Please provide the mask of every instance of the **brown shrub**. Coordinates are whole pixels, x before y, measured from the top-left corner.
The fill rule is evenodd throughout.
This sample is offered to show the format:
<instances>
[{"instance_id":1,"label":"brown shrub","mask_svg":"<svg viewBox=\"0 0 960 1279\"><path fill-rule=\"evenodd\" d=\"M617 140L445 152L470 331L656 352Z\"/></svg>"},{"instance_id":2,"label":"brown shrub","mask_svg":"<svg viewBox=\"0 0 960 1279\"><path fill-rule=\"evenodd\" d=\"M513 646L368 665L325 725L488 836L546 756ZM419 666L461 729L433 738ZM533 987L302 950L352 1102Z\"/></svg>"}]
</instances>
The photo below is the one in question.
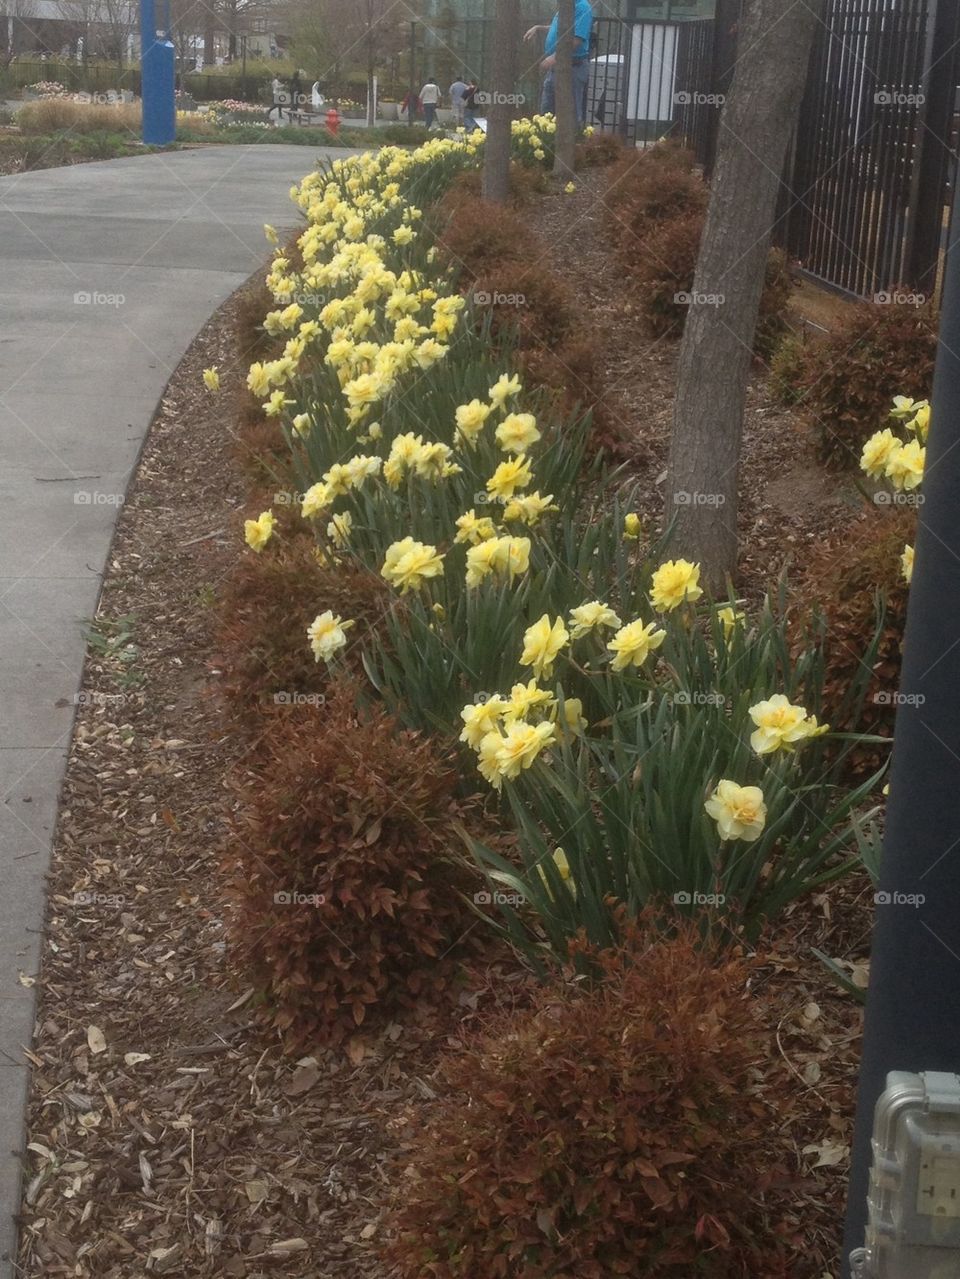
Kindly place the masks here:
<instances>
[{"instance_id":1,"label":"brown shrub","mask_svg":"<svg viewBox=\"0 0 960 1279\"><path fill-rule=\"evenodd\" d=\"M653 159L654 153L622 162L612 173L603 201L614 214L612 225L614 236L628 261L635 241L647 234L650 225L689 214L705 212L709 197L708 188L701 177L684 166L681 159L684 153L674 151L666 161Z\"/></svg>"},{"instance_id":2,"label":"brown shrub","mask_svg":"<svg viewBox=\"0 0 960 1279\"><path fill-rule=\"evenodd\" d=\"M275 305L272 295L263 280L262 274L258 273L257 277L242 289L235 299L234 322L239 359L251 362L268 358L283 345L271 337L263 331L262 327L265 316Z\"/></svg>"},{"instance_id":3,"label":"brown shrub","mask_svg":"<svg viewBox=\"0 0 960 1279\"><path fill-rule=\"evenodd\" d=\"M938 319L932 305L921 307L864 303L852 307L829 336L799 343L788 340L787 350L775 357L779 395L788 397L811 417L817 431L821 461L838 469L856 467L865 438L883 425L895 393L925 399L930 393L937 341Z\"/></svg>"},{"instance_id":4,"label":"brown shrub","mask_svg":"<svg viewBox=\"0 0 960 1279\"><path fill-rule=\"evenodd\" d=\"M132 103L84 103L65 98L48 98L25 103L17 112L16 123L24 134L41 135L64 131L76 134L100 132L141 135L141 105Z\"/></svg>"},{"instance_id":5,"label":"brown shrub","mask_svg":"<svg viewBox=\"0 0 960 1279\"><path fill-rule=\"evenodd\" d=\"M622 139L615 133L597 132L576 145L576 168L605 166L621 162L627 149Z\"/></svg>"},{"instance_id":6,"label":"brown shrub","mask_svg":"<svg viewBox=\"0 0 960 1279\"><path fill-rule=\"evenodd\" d=\"M322 707L284 707L265 719L262 735L233 783L238 802L229 849L224 859L230 905L230 935L241 960L264 992L263 1015L292 1048L308 1040L338 1042L365 1022L374 1010L387 1015L442 995L452 984L455 961L451 951L472 917L458 893L458 883L446 856L452 841L454 770L445 766L438 745L405 731L378 708L356 711L357 686L347 681L330 688ZM314 898L314 903L297 903L296 894Z\"/></svg>"},{"instance_id":7,"label":"brown shrub","mask_svg":"<svg viewBox=\"0 0 960 1279\"><path fill-rule=\"evenodd\" d=\"M644 237L637 242L629 267L638 286L641 311L653 336L681 337L689 305L676 300L678 294L688 294L692 291L704 224L704 213L692 212L649 223ZM754 341L754 350L759 357L767 358L780 338L785 322L785 313L793 283L782 250L772 249L768 255Z\"/></svg>"},{"instance_id":8,"label":"brown shrub","mask_svg":"<svg viewBox=\"0 0 960 1279\"><path fill-rule=\"evenodd\" d=\"M217 657L224 674L221 685L230 713L253 727L265 712L272 712L277 694L324 695L330 679L325 664L315 662L307 637L307 628L317 615L326 609L354 622L346 660L356 660L366 633L381 617L388 598L384 583L371 574L355 568L347 561L326 568L316 560L314 539L293 508L288 529L281 524L269 546L259 555L249 551L241 555L222 589ZM283 521L283 508L275 508L276 515Z\"/></svg>"},{"instance_id":9,"label":"brown shrub","mask_svg":"<svg viewBox=\"0 0 960 1279\"><path fill-rule=\"evenodd\" d=\"M865 673L863 663L877 626L877 596L883 597L885 616L864 705L856 723L831 711L831 726L840 731L856 729L872 734L893 735L892 706L885 701L875 701L877 694L892 694L899 685L903 637L909 590L902 576L900 559L905 544L914 544L917 518L913 512L870 507L815 549L792 584L802 615L818 604L826 616L824 706L841 708L854 680ZM868 775L890 756L887 748L859 747L851 762L854 775Z\"/></svg>"},{"instance_id":10,"label":"brown shrub","mask_svg":"<svg viewBox=\"0 0 960 1279\"><path fill-rule=\"evenodd\" d=\"M521 216L509 208L495 207L477 198L463 199L461 191L456 201L443 204L444 213L449 215L438 229L438 245L442 253L456 266L462 268L468 280L506 261L520 260L525 245L529 245L529 233Z\"/></svg>"},{"instance_id":11,"label":"brown shrub","mask_svg":"<svg viewBox=\"0 0 960 1279\"><path fill-rule=\"evenodd\" d=\"M784 1213L774 1100L759 1092L753 1079L769 1053L768 1034L760 1027L755 1004L745 989L748 967L740 958L711 954L690 931L674 939L645 942L634 928L623 951L604 956L605 980L591 990L573 984L541 989L530 1009L499 1016L443 1065L439 1101L414 1116L406 1149L408 1175L399 1189L388 1255L400 1279L543 1279L547 1276L606 1279L617 1275L768 1279L798 1273Z\"/></svg>"},{"instance_id":12,"label":"brown shrub","mask_svg":"<svg viewBox=\"0 0 960 1279\"><path fill-rule=\"evenodd\" d=\"M237 426L233 434L233 454L238 464L256 485L277 488L292 488L292 466L290 453L277 420L265 417L262 404L245 390L239 395L235 410Z\"/></svg>"}]
</instances>

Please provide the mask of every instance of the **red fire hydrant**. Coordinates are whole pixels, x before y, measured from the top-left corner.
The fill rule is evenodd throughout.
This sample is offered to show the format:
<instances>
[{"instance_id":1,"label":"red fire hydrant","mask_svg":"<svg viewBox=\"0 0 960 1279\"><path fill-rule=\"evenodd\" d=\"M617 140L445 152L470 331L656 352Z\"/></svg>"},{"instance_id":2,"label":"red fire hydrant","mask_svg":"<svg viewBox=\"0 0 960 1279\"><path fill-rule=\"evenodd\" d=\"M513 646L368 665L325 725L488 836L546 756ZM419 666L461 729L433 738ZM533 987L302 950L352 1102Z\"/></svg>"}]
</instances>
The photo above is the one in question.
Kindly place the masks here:
<instances>
[{"instance_id":1,"label":"red fire hydrant","mask_svg":"<svg viewBox=\"0 0 960 1279\"><path fill-rule=\"evenodd\" d=\"M329 132L335 136L338 134L341 122L340 114L335 106L331 106L326 114L326 126Z\"/></svg>"}]
</instances>

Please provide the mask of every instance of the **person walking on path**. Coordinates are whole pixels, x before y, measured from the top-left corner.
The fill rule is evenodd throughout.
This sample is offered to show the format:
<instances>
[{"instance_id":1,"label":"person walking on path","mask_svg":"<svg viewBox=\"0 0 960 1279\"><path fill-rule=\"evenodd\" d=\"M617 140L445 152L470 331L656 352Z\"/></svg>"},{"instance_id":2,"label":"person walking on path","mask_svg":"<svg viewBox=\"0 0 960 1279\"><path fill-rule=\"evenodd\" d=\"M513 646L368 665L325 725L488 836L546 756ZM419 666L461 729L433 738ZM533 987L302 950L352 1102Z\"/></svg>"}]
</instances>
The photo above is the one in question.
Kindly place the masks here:
<instances>
[{"instance_id":1,"label":"person walking on path","mask_svg":"<svg viewBox=\"0 0 960 1279\"><path fill-rule=\"evenodd\" d=\"M432 128L436 117L437 108L441 100L441 93L434 79L428 79L420 91L419 97L423 107L425 126L428 130Z\"/></svg>"},{"instance_id":2,"label":"person walking on path","mask_svg":"<svg viewBox=\"0 0 960 1279\"><path fill-rule=\"evenodd\" d=\"M475 114L476 110L476 96L478 89L477 83L472 79L465 87L463 103L463 123L467 133L474 133L479 127Z\"/></svg>"},{"instance_id":3,"label":"person walking on path","mask_svg":"<svg viewBox=\"0 0 960 1279\"><path fill-rule=\"evenodd\" d=\"M464 100L469 85L458 77L451 85L449 91L451 106L455 115L455 126L462 126L464 122Z\"/></svg>"},{"instance_id":4,"label":"person walking on path","mask_svg":"<svg viewBox=\"0 0 960 1279\"><path fill-rule=\"evenodd\" d=\"M591 0L576 0L574 24L573 85L578 127L583 128L586 118L586 100L589 81L589 66L590 46L594 16ZM541 92L540 111L544 114L555 114L556 105L555 90L555 77L559 16L557 11L549 25L535 25L524 34L524 41L531 41L542 32L546 32L544 51L545 55L540 65L544 75Z\"/></svg>"}]
</instances>

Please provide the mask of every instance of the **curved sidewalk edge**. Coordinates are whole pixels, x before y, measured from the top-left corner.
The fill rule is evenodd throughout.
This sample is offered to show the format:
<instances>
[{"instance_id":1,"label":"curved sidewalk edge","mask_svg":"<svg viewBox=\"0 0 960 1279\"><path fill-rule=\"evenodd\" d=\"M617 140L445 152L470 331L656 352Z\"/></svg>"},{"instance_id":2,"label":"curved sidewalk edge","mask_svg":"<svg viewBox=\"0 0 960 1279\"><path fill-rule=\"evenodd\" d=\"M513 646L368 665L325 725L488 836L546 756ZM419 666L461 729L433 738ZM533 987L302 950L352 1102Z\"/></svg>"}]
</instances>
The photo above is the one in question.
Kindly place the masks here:
<instances>
[{"instance_id":1,"label":"curved sidewalk edge","mask_svg":"<svg viewBox=\"0 0 960 1279\"><path fill-rule=\"evenodd\" d=\"M250 145L182 151L34 172L0 179L0 1279L14 1277L30 1049L36 1010L32 982L41 962L46 876L85 652L84 625L95 613L115 521L147 431L170 375L208 316L269 256L262 223L294 228L298 219L288 189L316 164L317 151L301 146Z\"/></svg>"}]
</instances>

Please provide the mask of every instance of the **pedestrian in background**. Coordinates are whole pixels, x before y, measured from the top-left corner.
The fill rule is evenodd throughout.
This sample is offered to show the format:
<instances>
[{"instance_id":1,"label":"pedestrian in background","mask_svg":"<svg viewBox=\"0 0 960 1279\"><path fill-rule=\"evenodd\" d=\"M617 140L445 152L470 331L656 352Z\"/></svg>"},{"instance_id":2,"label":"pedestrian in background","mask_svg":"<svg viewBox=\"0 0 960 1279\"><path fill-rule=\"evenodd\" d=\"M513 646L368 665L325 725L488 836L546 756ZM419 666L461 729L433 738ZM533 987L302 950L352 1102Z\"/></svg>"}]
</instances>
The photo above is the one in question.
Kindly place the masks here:
<instances>
[{"instance_id":1,"label":"pedestrian in background","mask_svg":"<svg viewBox=\"0 0 960 1279\"><path fill-rule=\"evenodd\" d=\"M441 100L441 93L434 79L428 79L420 91L419 97L423 107L425 126L428 130L432 128L436 118L437 109Z\"/></svg>"},{"instance_id":2,"label":"pedestrian in background","mask_svg":"<svg viewBox=\"0 0 960 1279\"><path fill-rule=\"evenodd\" d=\"M591 0L576 0L574 21L573 82L575 104L578 127L582 129L586 119L586 101L589 82L589 70L590 48L594 16ZM545 55L540 65L545 74L542 86L540 108L541 113L556 115L555 76L559 20L559 12L556 12L549 26L539 25L531 27L524 35L524 41L530 41L542 32L546 32L544 51Z\"/></svg>"},{"instance_id":3,"label":"pedestrian in background","mask_svg":"<svg viewBox=\"0 0 960 1279\"><path fill-rule=\"evenodd\" d=\"M452 107L455 117L455 125L461 127L464 123L464 100L469 85L458 77L450 86L449 93Z\"/></svg>"}]
</instances>

